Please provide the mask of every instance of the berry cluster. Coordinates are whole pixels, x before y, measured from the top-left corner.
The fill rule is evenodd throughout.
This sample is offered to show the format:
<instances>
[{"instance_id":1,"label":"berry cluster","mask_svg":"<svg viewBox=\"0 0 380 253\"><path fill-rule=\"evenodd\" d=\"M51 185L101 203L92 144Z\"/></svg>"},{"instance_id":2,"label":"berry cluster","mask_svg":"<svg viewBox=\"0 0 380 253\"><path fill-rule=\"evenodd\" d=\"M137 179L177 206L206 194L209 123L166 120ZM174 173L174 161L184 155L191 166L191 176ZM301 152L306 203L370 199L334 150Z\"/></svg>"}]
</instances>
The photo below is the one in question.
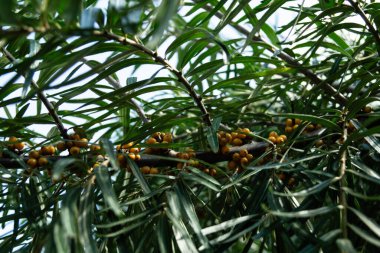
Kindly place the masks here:
<instances>
[{"instance_id":1,"label":"berry cluster","mask_svg":"<svg viewBox=\"0 0 380 253\"><path fill-rule=\"evenodd\" d=\"M180 159L187 160L189 161L185 163L181 162L179 162L177 163L177 167L178 169L182 169L187 165L191 166L203 171L203 172L212 176L215 176L217 173L216 169L212 168L208 168L207 166L195 159L196 153L190 148L185 151L187 152L180 152L176 154L176 157Z\"/></svg>"},{"instance_id":2,"label":"berry cluster","mask_svg":"<svg viewBox=\"0 0 380 253\"><path fill-rule=\"evenodd\" d=\"M29 154L29 158L27 161L28 166L32 169L36 168L37 167L43 167L49 164L48 158L49 156L53 156L56 152L56 148L52 145L48 145L50 146L42 146L39 151L34 150L30 151Z\"/></svg>"},{"instance_id":3,"label":"berry cluster","mask_svg":"<svg viewBox=\"0 0 380 253\"><path fill-rule=\"evenodd\" d=\"M269 133L268 140L275 144L283 144L286 140L287 142L287 136L285 135L278 135L278 133L274 131L273 131Z\"/></svg>"},{"instance_id":4,"label":"berry cluster","mask_svg":"<svg viewBox=\"0 0 380 253\"><path fill-rule=\"evenodd\" d=\"M237 131L234 131L230 133L222 131L219 131L217 134L221 153L226 155L229 151L231 146L241 146L243 145L251 142L252 138L249 134L253 133L247 128L238 128Z\"/></svg>"},{"instance_id":5,"label":"berry cluster","mask_svg":"<svg viewBox=\"0 0 380 253\"><path fill-rule=\"evenodd\" d=\"M146 144L150 145L163 144L168 144L173 142L173 138L171 133L157 132L155 132L146 142ZM161 148L149 147L147 148L146 148L144 153L149 154L161 154L167 152L168 149L166 148Z\"/></svg>"},{"instance_id":6,"label":"berry cluster","mask_svg":"<svg viewBox=\"0 0 380 253\"><path fill-rule=\"evenodd\" d=\"M7 141L8 143L7 148L8 146L8 149L12 151L16 151L16 150L20 152L24 149L25 145L24 143L19 141L17 137L11 136L13 137L9 137Z\"/></svg>"},{"instance_id":7,"label":"berry cluster","mask_svg":"<svg viewBox=\"0 0 380 253\"><path fill-rule=\"evenodd\" d=\"M141 155L139 154L141 150L141 148L134 144L136 143L132 142L129 142L129 143L121 145L117 145L116 149L118 154L117 155L117 160L119 161L120 165L122 168L126 168L127 166L127 156L131 159L136 161L141 160Z\"/></svg>"},{"instance_id":8,"label":"berry cluster","mask_svg":"<svg viewBox=\"0 0 380 253\"><path fill-rule=\"evenodd\" d=\"M227 167L228 169L233 170L239 173L243 171L245 166L247 166L253 159L254 158L253 155L248 152L247 149L243 149L238 152L233 153L232 158L232 160L228 162Z\"/></svg>"},{"instance_id":9,"label":"berry cluster","mask_svg":"<svg viewBox=\"0 0 380 253\"><path fill-rule=\"evenodd\" d=\"M145 166L144 166L140 168L141 173L144 174L159 174L159 169L155 167Z\"/></svg>"},{"instance_id":10,"label":"berry cluster","mask_svg":"<svg viewBox=\"0 0 380 253\"><path fill-rule=\"evenodd\" d=\"M287 118L285 122L285 133L289 134L293 132L295 129L299 127L299 126L302 122L302 120L298 119L294 119ZM313 132L311 131L317 130L323 127L319 124L315 125L310 123L311 124L308 124L303 132L304 133Z\"/></svg>"}]
</instances>

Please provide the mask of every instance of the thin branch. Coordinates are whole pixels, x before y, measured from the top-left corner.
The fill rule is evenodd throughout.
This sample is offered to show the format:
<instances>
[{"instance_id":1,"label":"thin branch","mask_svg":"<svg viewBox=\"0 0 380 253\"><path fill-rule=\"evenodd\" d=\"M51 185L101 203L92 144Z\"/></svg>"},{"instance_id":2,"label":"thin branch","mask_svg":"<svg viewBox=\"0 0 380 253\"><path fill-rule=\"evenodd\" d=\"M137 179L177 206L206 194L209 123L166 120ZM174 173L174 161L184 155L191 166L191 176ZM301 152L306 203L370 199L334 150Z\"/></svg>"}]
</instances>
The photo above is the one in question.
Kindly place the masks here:
<instances>
[{"instance_id":1,"label":"thin branch","mask_svg":"<svg viewBox=\"0 0 380 253\"><path fill-rule=\"evenodd\" d=\"M31 86L36 90L37 94L38 97L45 106L49 113L49 114L53 119L63 139L68 139L67 131L58 115L53 106L48 100L47 98L36 83L32 80L31 82ZM16 59L15 58L8 50L3 47L1 47L2 52L3 52L6 57L10 62L14 63ZM23 75L24 77L24 73L20 73Z\"/></svg>"},{"instance_id":2,"label":"thin branch","mask_svg":"<svg viewBox=\"0 0 380 253\"><path fill-rule=\"evenodd\" d=\"M304 67L295 59L286 53L282 51L277 50L268 43L258 36L253 36L252 41L266 44L268 46L268 50L272 52L276 56L284 61L289 65L296 68L315 85L321 87L325 92L333 97L338 103L342 105L346 105L348 101L346 97L337 90L330 84L327 82L322 80L315 74L310 70ZM239 32L246 36L249 36L250 32L242 26L237 24L231 23L229 25ZM209 12L213 10L212 6L207 5L203 5L202 8ZM219 18L223 18L223 14L219 11L215 13L215 16ZM198 3L198 0L192 0Z\"/></svg>"},{"instance_id":3,"label":"thin branch","mask_svg":"<svg viewBox=\"0 0 380 253\"><path fill-rule=\"evenodd\" d=\"M213 163L225 161L230 160L233 153L238 152L243 149L247 149L247 151L254 154L258 156L265 152L265 149L270 145L265 142L254 142L241 146L231 147L227 154L216 153L216 154L210 151L200 152L196 152L196 159L209 163ZM152 166L166 166L175 165L177 162L166 159L167 158L176 158L178 152L173 150L169 150L164 154L159 156L157 155L149 155L141 154L141 160L136 161L139 166L143 166L147 165ZM0 165L8 169L15 168L13 169L21 168L20 162L18 159L10 158L0 158ZM67 158L67 156L48 156L49 161L54 162L58 160ZM29 159L28 155L20 158L25 162ZM88 161L95 155L88 154ZM95 157L99 157L96 154Z\"/></svg>"},{"instance_id":4,"label":"thin branch","mask_svg":"<svg viewBox=\"0 0 380 253\"><path fill-rule=\"evenodd\" d=\"M340 191L339 204L343 207L341 210L340 225L342 232L343 239L344 238L348 238L347 223L347 203L346 194L344 190L343 190L347 185L345 175L346 168L347 154L347 149L344 149L342 153L340 159L340 170L339 174L340 184ZM344 120L343 129L343 131L341 139L342 144L346 143L348 133L347 124L348 124L346 120Z\"/></svg>"},{"instance_id":5,"label":"thin branch","mask_svg":"<svg viewBox=\"0 0 380 253\"><path fill-rule=\"evenodd\" d=\"M149 123L149 119L147 118L146 114L143 109L134 98L131 98L129 101L135 108L138 115L144 124ZM105 79L108 83L112 85L115 89L121 89L122 87L119 82L118 82L113 78L110 76L106 76ZM82 59L82 62L86 64L87 66L91 67L87 60L86 59Z\"/></svg>"},{"instance_id":6,"label":"thin branch","mask_svg":"<svg viewBox=\"0 0 380 253\"><path fill-rule=\"evenodd\" d=\"M209 114L207 110L202 101L202 97L197 94L189 82L184 76L181 71L178 70L173 66L164 58L160 56L154 51L137 42L127 38L119 36L115 34L104 31L105 32L99 31L93 31L93 35L102 37L119 42L119 43L133 47L146 54L152 57L155 61L160 63L167 69L177 76L179 82L182 83L200 110L202 114L202 119L206 125L211 126L211 119Z\"/></svg>"},{"instance_id":7,"label":"thin branch","mask_svg":"<svg viewBox=\"0 0 380 253\"><path fill-rule=\"evenodd\" d=\"M380 55L380 36L379 31L377 31L365 14L363 10L360 7L358 3L353 1L354 0L348 0L348 1L352 6L358 14L359 14L366 24L369 30L372 34L376 42L377 46L377 50L379 57Z\"/></svg>"}]
</instances>

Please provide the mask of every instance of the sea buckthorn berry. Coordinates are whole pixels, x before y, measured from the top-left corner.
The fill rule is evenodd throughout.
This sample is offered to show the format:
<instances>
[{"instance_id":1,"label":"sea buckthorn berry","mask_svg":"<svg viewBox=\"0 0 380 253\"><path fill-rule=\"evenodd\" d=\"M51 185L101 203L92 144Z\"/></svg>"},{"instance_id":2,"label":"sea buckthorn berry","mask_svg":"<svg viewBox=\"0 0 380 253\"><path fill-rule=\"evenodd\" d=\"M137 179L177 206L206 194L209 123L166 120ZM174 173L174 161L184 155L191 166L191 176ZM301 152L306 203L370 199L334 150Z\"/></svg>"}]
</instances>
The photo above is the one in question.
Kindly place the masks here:
<instances>
[{"instance_id":1,"label":"sea buckthorn berry","mask_svg":"<svg viewBox=\"0 0 380 253\"><path fill-rule=\"evenodd\" d=\"M135 159L136 161L141 160L141 155L140 154L136 154L135 157Z\"/></svg>"},{"instance_id":2,"label":"sea buckthorn berry","mask_svg":"<svg viewBox=\"0 0 380 253\"><path fill-rule=\"evenodd\" d=\"M244 139L246 138L246 135L241 133L239 133L237 137L237 138Z\"/></svg>"},{"instance_id":3,"label":"sea buckthorn berry","mask_svg":"<svg viewBox=\"0 0 380 253\"><path fill-rule=\"evenodd\" d=\"M229 161L227 167L228 165L228 169L233 170L237 168L237 163L234 161Z\"/></svg>"},{"instance_id":4,"label":"sea buckthorn berry","mask_svg":"<svg viewBox=\"0 0 380 253\"><path fill-rule=\"evenodd\" d=\"M322 125L321 124L317 124L315 127L317 130L322 128Z\"/></svg>"},{"instance_id":5,"label":"sea buckthorn berry","mask_svg":"<svg viewBox=\"0 0 380 253\"><path fill-rule=\"evenodd\" d=\"M221 139L220 137L219 144L219 145L224 146L227 144L228 144L227 138L223 137Z\"/></svg>"},{"instance_id":6,"label":"sea buckthorn berry","mask_svg":"<svg viewBox=\"0 0 380 253\"><path fill-rule=\"evenodd\" d=\"M209 172L211 171L207 168L206 168L202 170L204 171L203 172L207 174L211 173Z\"/></svg>"},{"instance_id":7,"label":"sea buckthorn berry","mask_svg":"<svg viewBox=\"0 0 380 253\"><path fill-rule=\"evenodd\" d=\"M121 145L120 144L116 146L116 150L119 151L121 150Z\"/></svg>"},{"instance_id":8,"label":"sea buckthorn berry","mask_svg":"<svg viewBox=\"0 0 380 253\"><path fill-rule=\"evenodd\" d=\"M69 149L74 146L74 143L72 141L68 141L64 144L66 144L67 149Z\"/></svg>"},{"instance_id":9,"label":"sea buckthorn berry","mask_svg":"<svg viewBox=\"0 0 380 253\"><path fill-rule=\"evenodd\" d=\"M285 140L283 141L287 141L287 136L285 135L281 135L278 137L281 137Z\"/></svg>"},{"instance_id":10,"label":"sea buckthorn berry","mask_svg":"<svg viewBox=\"0 0 380 253\"><path fill-rule=\"evenodd\" d=\"M250 129L246 128L243 128L241 131L245 133L251 133Z\"/></svg>"},{"instance_id":11,"label":"sea buckthorn berry","mask_svg":"<svg viewBox=\"0 0 380 253\"><path fill-rule=\"evenodd\" d=\"M15 144L14 143L14 148L18 150L19 151L23 150L25 146L23 142L19 142Z\"/></svg>"},{"instance_id":12,"label":"sea buckthorn berry","mask_svg":"<svg viewBox=\"0 0 380 253\"><path fill-rule=\"evenodd\" d=\"M372 111L372 107L370 106L366 106L363 108L363 112L366 113L371 113Z\"/></svg>"},{"instance_id":13,"label":"sea buckthorn berry","mask_svg":"<svg viewBox=\"0 0 380 253\"><path fill-rule=\"evenodd\" d=\"M241 139L237 138L235 138L234 140L233 138L232 144L235 146L239 146L243 145L243 141Z\"/></svg>"},{"instance_id":14,"label":"sea buckthorn berry","mask_svg":"<svg viewBox=\"0 0 380 253\"><path fill-rule=\"evenodd\" d=\"M78 155L80 152L80 148L75 146L74 146L70 148L69 153L72 155Z\"/></svg>"},{"instance_id":15,"label":"sea buckthorn berry","mask_svg":"<svg viewBox=\"0 0 380 253\"><path fill-rule=\"evenodd\" d=\"M172 135L170 133L166 133L163 138L163 141L165 141L169 143L173 142L172 141Z\"/></svg>"},{"instance_id":16,"label":"sea buckthorn berry","mask_svg":"<svg viewBox=\"0 0 380 253\"><path fill-rule=\"evenodd\" d=\"M12 137L9 137L8 142L12 143L16 143L18 140L18 138L14 136L10 136Z\"/></svg>"},{"instance_id":17,"label":"sea buckthorn berry","mask_svg":"<svg viewBox=\"0 0 380 253\"><path fill-rule=\"evenodd\" d=\"M238 134L237 132L231 132L231 136L233 140L234 139L237 138Z\"/></svg>"},{"instance_id":18,"label":"sea buckthorn berry","mask_svg":"<svg viewBox=\"0 0 380 253\"><path fill-rule=\"evenodd\" d=\"M158 168L152 167L151 169L150 167L150 171L149 174L159 174L159 172Z\"/></svg>"},{"instance_id":19,"label":"sea buckthorn berry","mask_svg":"<svg viewBox=\"0 0 380 253\"><path fill-rule=\"evenodd\" d=\"M53 155L55 153L56 149L54 146L50 145L48 146L47 147L47 155Z\"/></svg>"},{"instance_id":20,"label":"sea buckthorn berry","mask_svg":"<svg viewBox=\"0 0 380 253\"><path fill-rule=\"evenodd\" d=\"M270 141L275 144L277 143L277 138L273 136L271 136L267 139Z\"/></svg>"},{"instance_id":21,"label":"sea buckthorn berry","mask_svg":"<svg viewBox=\"0 0 380 253\"><path fill-rule=\"evenodd\" d=\"M122 154L118 154L117 157L117 159L120 163L125 161L125 156Z\"/></svg>"},{"instance_id":22,"label":"sea buckthorn berry","mask_svg":"<svg viewBox=\"0 0 380 253\"><path fill-rule=\"evenodd\" d=\"M239 153L234 153L232 157L234 161L240 161L240 157L241 158Z\"/></svg>"},{"instance_id":23,"label":"sea buckthorn berry","mask_svg":"<svg viewBox=\"0 0 380 253\"><path fill-rule=\"evenodd\" d=\"M320 139L316 141L315 145L316 147L320 147L320 146L324 145L324 141L321 139Z\"/></svg>"},{"instance_id":24,"label":"sea buckthorn berry","mask_svg":"<svg viewBox=\"0 0 380 253\"><path fill-rule=\"evenodd\" d=\"M183 169L184 165L184 163L177 163L177 167L176 165L177 169Z\"/></svg>"},{"instance_id":25,"label":"sea buckthorn berry","mask_svg":"<svg viewBox=\"0 0 380 253\"><path fill-rule=\"evenodd\" d=\"M188 160L190 159L189 154L185 153L182 153L181 159Z\"/></svg>"},{"instance_id":26,"label":"sea buckthorn berry","mask_svg":"<svg viewBox=\"0 0 380 253\"><path fill-rule=\"evenodd\" d=\"M273 131L269 133L269 137L278 137L278 136L277 132Z\"/></svg>"},{"instance_id":27,"label":"sea buckthorn berry","mask_svg":"<svg viewBox=\"0 0 380 253\"><path fill-rule=\"evenodd\" d=\"M73 134L72 136L72 140L80 140L80 135L78 134Z\"/></svg>"},{"instance_id":28,"label":"sea buckthorn berry","mask_svg":"<svg viewBox=\"0 0 380 253\"><path fill-rule=\"evenodd\" d=\"M149 174L150 173L150 169L152 169L148 166L144 166L140 168L141 173L145 174Z\"/></svg>"},{"instance_id":29,"label":"sea buckthorn berry","mask_svg":"<svg viewBox=\"0 0 380 253\"><path fill-rule=\"evenodd\" d=\"M299 124L295 124L293 127L293 131L294 130L299 127Z\"/></svg>"},{"instance_id":30,"label":"sea buckthorn berry","mask_svg":"<svg viewBox=\"0 0 380 253\"><path fill-rule=\"evenodd\" d=\"M217 174L217 170L213 168L211 168L210 171L210 173L208 173L212 176L215 176Z\"/></svg>"},{"instance_id":31,"label":"sea buckthorn berry","mask_svg":"<svg viewBox=\"0 0 380 253\"><path fill-rule=\"evenodd\" d=\"M228 146L223 146L221 149L222 154L227 154L229 151L230 150Z\"/></svg>"},{"instance_id":32,"label":"sea buckthorn berry","mask_svg":"<svg viewBox=\"0 0 380 253\"><path fill-rule=\"evenodd\" d=\"M37 165L37 160L34 158L29 158L27 161L28 166L31 168L35 168Z\"/></svg>"},{"instance_id":33,"label":"sea buckthorn berry","mask_svg":"<svg viewBox=\"0 0 380 253\"><path fill-rule=\"evenodd\" d=\"M241 149L239 153L241 157L245 157L249 154L248 153L247 149L242 149L242 151Z\"/></svg>"},{"instance_id":34,"label":"sea buckthorn berry","mask_svg":"<svg viewBox=\"0 0 380 253\"><path fill-rule=\"evenodd\" d=\"M299 119L295 119L295 125L300 125L302 121Z\"/></svg>"},{"instance_id":35,"label":"sea buckthorn berry","mask_svg":"<svg viewBox=\"0 0 380 253\"><path fill-rule=\"evenodd\" d=\"M281 144L285 142L284 138L281 137L277 137L276 139L276 143L279 144Z\"/></svg>"},{"instance_id":36,"label":"sea buckthorn berry","mask_svg":"<svg viewBox=\"0 0 380 253\"><path fill-rule=\"evenodd\" d=\"M136 147L132 148L130 148L129 151L131 153L135 153L136 154L140 152L140 149Z\"/></svg>"},{"instance_id":37,"label":"sea buckthorn berry","mask_svg":"<svg viewBox=\"0 0 380 253\"><path fill-rule=\"evenodd\" d=\"M88 140L85 138L81 138L80 140L76 142L76 146L82 148L87 148L88 144Z\"/></svg>"},{"instance_id":38,"label":"sea buckthorn berry","mask_svg":"<svg viewBox=\"0 0 380 253\"><path fill-rule=\"evenodd\" d=\"M99 151L101 150L101 146L99 145L94 144L90 146L90 151L94 152Z\"/></svg>"},{"instance_id":39,"label":"sea buckthorn berry","mask_svg":"<svg viewBox=\"0 0 380 253\"><path fill-rule=\"evenodd\" d=\"M63 151L66 150L66 146L65 142L58 142L56 146L59 151Z\"/></svg>"},{"instance_id":40,"label":"sea buckthorn berry","mask_svg":"<svg viewBox=\"0 0 380 253\"><path fill-rule=\"evenodd\" d=\"M289 126L286 126L285 129L285 133L291 133L293 131L293 127Z\"/></svg>"},{"instance_id":41,"label":"sea buckthorn berry","mask_svg":"<svg viewBox=\"0 0 380 253\"><path fill-rule=\"evenodd\" d=\"M247 154L246 159L247 157L248 161L252 161L253 159L253 155L251 154Z\"/></svg>"},{"instance_id":42,"label":"sea buckthorn berry","mask_svg":"<svg viewBox=\"0 0 380 253\"><path fill-rule=\"evenodd\" d=\"M310 124L306 127L307 131L313 131L315 128L316 127L312 124Z\"/></svg>"},{"instance_id":43,"label":"sea buckthorn berry","mask_svg":"<svg viewBox=\"0 0 380 253\"><path fill-rule=\"evenodd\" d=\"M49 153L49 148L46 146L42 146L39 151L40 155L48 155Z\"/></svg>"},{"instance_id":44,"label":"sea buckthorn berry","mask_svg":"<svg viewBox=\"0 0 380 253\"><path fill-rule=\"evenodd\" d=\"M278 174L277 173L277 177L282 181L285 181L286 179L286 174L282 172Z\"/></svg>"},{"instance_id":45,"label":"sea buckthorn berry","mask_svg":"<svg viewBox=\"0 0 380 253\"><path fill-rule=\"evenodd\" d=\"M155 138L151 137L146 141L146 143L151 145L152 144L156 144L157 142L157 140Z\"/></svg>"},{"instance_id":46,"label":"sea buckthorn berry","mask_svg":"<svg viewBox=\"0 0 380 253\"><path fill-rule=\"evenodd\" d=\"M233 139L231 134L230 133L226 133L225 136L226 139L229 144L232 140Z\"/></svg>"},{"instance_id":47,"label":"sea buckthorn berry","mask_svg":"<svg viewBox=\"0 0 380 253\"><path fill-rule=\"evenodd\" d=\"M48 164L48 159L45 157L40 157L38 160L38 165L40 166L44 166Z\"/></svg>"},{"instance_id":48,"label":"sea buckthorn berry","mask_svg":"<svg viewBox=\"0 0 380 253\"><path fill-rule=\"evenodd\" d=\"M134 153L128 153L129 158L133 160L137 159L136 158L136 154Z\"/></svg>"},{"instance_id":49,"label":"sea buckthorn berry","mask_svg":"<svg viewBox=\"0 0 380 253\"><path fill-rule=\"evenodd\" d=\"M127 149L133 146L134 144L134 142L130 142L126 144L124 144L122 145L122 149Z\"/></svg>"},{"instance_id":50,"label":"sea buckthorn berry","mask_svg":"<svg viewBox=\"0 0 380 253\"><path fill-rule=\"evenodd\" d=\"M242 159L241 157L240 163L243 165L247 165L249 162L247 158L248 157L243 157Z\"/></svg>"},{"instance_id":51,"label":"sea buckthorn berry","mask_svg":"<svg viewBox=\"0 0 380 253\"><path fill-rule=\"evenodd\" d=\"M285 124L287 127L291 127L293 124L293 120L289 118L287 118Z\"/></svg>"},{"instance_id":52,"label":"sea buckthorn berry","mask_svg":"<svg viewBox=\"0 0 380 253\"><path fill-rule=\"evenodd\" d=\"M296 184L296 179L293 177L289 178L289 179L287 183L287 186L290 188L294 187Z\"/></svg>"},{"instance_id":53,"label":"sea buckthorn berry","mask_svg":"<svg viewBox=\"0 0 380 253\"><path fill-rule=\"evenodd\" d=\"M29 158L31 158L38 159L39 157L40 156L38 151L33 150L29 152Z\"/></svg>"}]
</instances>

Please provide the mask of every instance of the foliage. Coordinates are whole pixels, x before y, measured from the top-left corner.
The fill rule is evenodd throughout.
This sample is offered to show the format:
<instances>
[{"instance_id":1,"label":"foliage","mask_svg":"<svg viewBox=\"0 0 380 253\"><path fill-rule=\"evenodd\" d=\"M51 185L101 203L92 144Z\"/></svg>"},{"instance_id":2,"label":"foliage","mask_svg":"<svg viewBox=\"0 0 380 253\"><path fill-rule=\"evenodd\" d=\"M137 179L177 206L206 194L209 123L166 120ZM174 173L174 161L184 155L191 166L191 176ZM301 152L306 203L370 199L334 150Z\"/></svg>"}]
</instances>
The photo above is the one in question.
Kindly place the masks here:
<instances>
[{"instance_id":1,"label":"foliage","mask_svg":"<svg viewBox=\"0 0 380 253\"><path fill-rule=\"evenodd\" d=\"M380 182L379 106L380 54L380 4L375 1L201 1L195 0L129 1L109 1L107 8L100 8L97 0L24 0L10 0L1 2L0 15L1 115L0 130L2 153L0 172L0 221L3 231L0 235L0 252L297 252L375 252L380 246L379 186ZM68 139L67 131L77 133L95 143L100 141L106 160L87 151L77 156L52 156L42 169L28 169L27 152ZM233 153L221 152L221 131L235 131L240 127L252 130L247 135L256 142L246 144L254 150L259 145L267 147L265 151L253 154L253 160L236 171L225 168ZM145 149L155 147L157 152L149 156L143 151L141 160L126 159L124 167L113 145L133 142ZM170 156L169 150L184 152L190 148L195 150L203 171L183 157ZM171 132L175 141L152 145L146 142L154 132ZM286 132L286 140L267 140L271 131L285 133L287 118L299 126ZM11 135L28 144L24 152L11 152L8 148ZM161 173L143 174L139 167L149 160L157 163ZM280 28L271 25L275 17L282 20ZM47 134L37 129L41 124L51 129ZM216 170L216 175L207 174L205 167ZM176 162L182 162L181 169L177 169Z\"/></svg>"}]
</instances>

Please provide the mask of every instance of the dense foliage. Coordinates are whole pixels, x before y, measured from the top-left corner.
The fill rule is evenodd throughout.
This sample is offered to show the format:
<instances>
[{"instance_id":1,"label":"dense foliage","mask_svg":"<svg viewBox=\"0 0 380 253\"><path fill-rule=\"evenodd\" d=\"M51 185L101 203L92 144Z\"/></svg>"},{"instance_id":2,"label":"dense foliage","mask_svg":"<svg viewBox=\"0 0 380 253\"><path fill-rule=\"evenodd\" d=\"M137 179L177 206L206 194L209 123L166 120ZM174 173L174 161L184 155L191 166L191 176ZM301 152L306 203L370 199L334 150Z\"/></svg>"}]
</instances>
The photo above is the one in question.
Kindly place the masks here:
<instances>
[{"instance_id":1,"label":"dense foliage","mask_svg":"<svg viewBox=\"0 0 380 253\"><path fill-rule=\"evenodd\" d=\"M376 252L380 246L380 142L379 86L380 78L380 3L373 1L334 1L160 0L123 1L77 0L9 0L0 2L0 117L0 185L0 252Z\"/></svg>"}]
</instances>

